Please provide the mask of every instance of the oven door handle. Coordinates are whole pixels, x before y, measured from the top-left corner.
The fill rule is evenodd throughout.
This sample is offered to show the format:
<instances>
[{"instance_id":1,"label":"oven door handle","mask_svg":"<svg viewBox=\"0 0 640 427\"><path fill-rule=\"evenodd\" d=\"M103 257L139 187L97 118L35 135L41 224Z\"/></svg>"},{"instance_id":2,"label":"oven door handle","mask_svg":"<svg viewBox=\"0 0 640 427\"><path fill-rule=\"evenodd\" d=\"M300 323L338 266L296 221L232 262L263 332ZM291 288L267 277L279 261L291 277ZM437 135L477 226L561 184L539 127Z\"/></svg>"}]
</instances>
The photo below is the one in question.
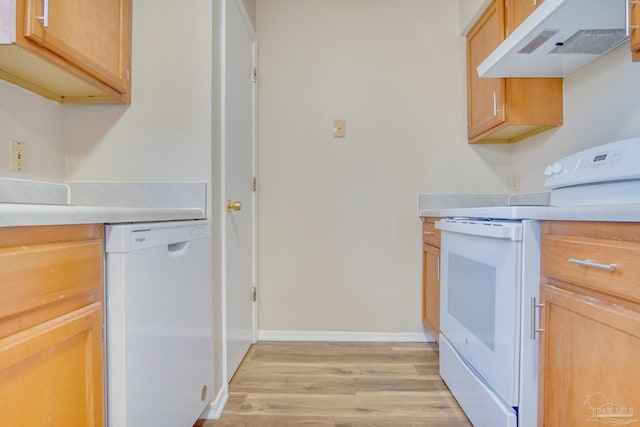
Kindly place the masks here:
<instances>
[{"instance_id":1,"label":"oven door handle","mask_svg":"<svg viewBox=\"0 0 640 427\"><path fill-rule=\"evenodd\" d=\"M522 241L522 223L518 222L479 221L469 220L446 219L435 222L435 227L443 231L486 237L518 241Z\"/></svg>"}]
</instances>

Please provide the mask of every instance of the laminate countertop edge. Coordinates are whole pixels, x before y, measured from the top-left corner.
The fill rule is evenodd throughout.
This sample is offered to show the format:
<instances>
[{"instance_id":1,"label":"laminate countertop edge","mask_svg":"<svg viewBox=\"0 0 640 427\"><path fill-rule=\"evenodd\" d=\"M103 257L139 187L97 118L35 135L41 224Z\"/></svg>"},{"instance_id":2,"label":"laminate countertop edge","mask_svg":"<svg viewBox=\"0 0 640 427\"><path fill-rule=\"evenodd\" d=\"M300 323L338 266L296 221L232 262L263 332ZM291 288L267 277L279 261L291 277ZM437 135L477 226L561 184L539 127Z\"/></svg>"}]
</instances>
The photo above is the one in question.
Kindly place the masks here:
<instances>
[{"instance_id":1,"label":"laminate countertop edge","mask_svg":"<svg viewBox=\"0 0 640 427\"><path fill-rule=\"evenodd\" d=\"M0 227L32 226L41 225L92 224L127 223L132 222L149 222L206 219L205 210L197 208L157 208L107 207L59 205L21 204L0 203Z\"/></svg>"},{"instance_id":2,"label":"laminate countertop edge","mask_svg":"<svg viewBox=\"0 0 640 427\"><path fill-rule=\"evenodd\" d=\"M602 222L640 222L640 204L620 204L616 205L592 205L570 206L505 206L451 209L444 209L440 211L441 216L452 217L484 218L495 219L514 220L518 219L531 220L585 221Z\"/></svg>"},{"instance_id":3,"label":"laminate countertop edge","mask_svg":"<svg viewBox=\"0 0 640 427\"><path fill-rule=\"evenodd\" d=\"M89 223L102 224L169 221L206 219L207 182L198 181L166 182L73 182L61 183L0 178L0 227L49 225L85 224Z\"/></svg>"}]
</instances>

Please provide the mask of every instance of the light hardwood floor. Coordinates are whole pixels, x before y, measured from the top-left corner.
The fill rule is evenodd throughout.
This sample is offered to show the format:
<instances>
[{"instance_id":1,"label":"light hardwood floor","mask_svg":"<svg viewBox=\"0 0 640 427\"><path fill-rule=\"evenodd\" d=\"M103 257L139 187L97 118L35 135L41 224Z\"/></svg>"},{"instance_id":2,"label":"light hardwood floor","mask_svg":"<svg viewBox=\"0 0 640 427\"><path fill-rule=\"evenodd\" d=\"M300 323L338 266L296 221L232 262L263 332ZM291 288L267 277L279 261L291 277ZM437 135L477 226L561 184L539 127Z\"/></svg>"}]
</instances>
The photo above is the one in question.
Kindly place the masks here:
<instances>
[{"instance_id":1,"label":"light hardwood floor","mask_svg":"<svg viewBox=\"0 0 640 427\"><path fill-rule=\"evenodd\" d=\"M252 346L229 386L229 398L221 418L217 420L198 421L196 427L239 426L394 426L467 427L471 425L438 375L438 349L436 344L424 343L343 343L311 342L260 342Z\"/></svg>"}]
</instances>

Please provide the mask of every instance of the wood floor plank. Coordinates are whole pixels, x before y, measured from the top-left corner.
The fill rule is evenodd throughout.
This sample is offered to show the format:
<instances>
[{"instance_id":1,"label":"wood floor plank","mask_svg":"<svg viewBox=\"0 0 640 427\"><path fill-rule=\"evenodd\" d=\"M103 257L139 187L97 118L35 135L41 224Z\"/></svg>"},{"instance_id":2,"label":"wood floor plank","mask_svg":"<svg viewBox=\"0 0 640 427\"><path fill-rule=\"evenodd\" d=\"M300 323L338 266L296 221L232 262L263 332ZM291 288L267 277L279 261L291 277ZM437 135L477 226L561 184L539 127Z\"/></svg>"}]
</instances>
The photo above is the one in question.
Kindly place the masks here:
<instances>
[{"instance_id":1,"label":"wood floor plank","mask_svg":"<svg viewBox=\"0 0 640 427\"><path fill-rule=\"evenodd\" d=\"M251 348L229 385L229 399L220 420L200 420L196 425L200 427L229 426L269 427L274 426L394 426L469 427L470 423L438 375L438 351L436 343L359 343L261 342Z\"/></svg>"}]
</instances>

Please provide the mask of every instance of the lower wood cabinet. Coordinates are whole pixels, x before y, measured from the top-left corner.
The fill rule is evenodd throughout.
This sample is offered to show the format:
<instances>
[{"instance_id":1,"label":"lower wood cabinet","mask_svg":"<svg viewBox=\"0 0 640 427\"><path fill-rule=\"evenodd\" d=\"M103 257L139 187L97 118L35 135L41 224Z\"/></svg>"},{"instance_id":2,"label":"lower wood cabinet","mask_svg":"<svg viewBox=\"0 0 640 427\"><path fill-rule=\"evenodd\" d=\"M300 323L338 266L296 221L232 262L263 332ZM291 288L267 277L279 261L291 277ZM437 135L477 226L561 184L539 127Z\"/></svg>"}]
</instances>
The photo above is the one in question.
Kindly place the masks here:
<instances>
[{"instance_id":1,"label":"lower wood cabinet","mask_svg":"<svg viewBox=\"0 0 640 427\"><path fill-rule=\"evenodd\" d=\"M98 427L104 425L103 310L103 246L102 225L78 225L71 226L0 228L0 425L25 427L56 426L87 426Z\"/></svg>"},{"instance_id":2,"label":"lower wood cabinet","mask_svg":"<svg viewBox=\"0 0 640 427\"><path fill-rule=\"evenodd\" d=\"M439 272L440 256L440 231L435 228L435 221L440 218L423 218L423 260L422 283L422 317L423 327L438 340L440 319L440 276Z\"/></svg>"},{"instance_id":3,"label":"lower wood cabinet","mask_svg":"<svg viewBox=\"0 0 640 427\"><path fill-rule=\"evenodd\" d=\"M542 249L541 324L539 394L539 425L549 427L600 425L632 425L640 422L640 365L637 358L640 353L640 224L620 223L545 222L542 226Z\"/></svg>"}]
</instances>

